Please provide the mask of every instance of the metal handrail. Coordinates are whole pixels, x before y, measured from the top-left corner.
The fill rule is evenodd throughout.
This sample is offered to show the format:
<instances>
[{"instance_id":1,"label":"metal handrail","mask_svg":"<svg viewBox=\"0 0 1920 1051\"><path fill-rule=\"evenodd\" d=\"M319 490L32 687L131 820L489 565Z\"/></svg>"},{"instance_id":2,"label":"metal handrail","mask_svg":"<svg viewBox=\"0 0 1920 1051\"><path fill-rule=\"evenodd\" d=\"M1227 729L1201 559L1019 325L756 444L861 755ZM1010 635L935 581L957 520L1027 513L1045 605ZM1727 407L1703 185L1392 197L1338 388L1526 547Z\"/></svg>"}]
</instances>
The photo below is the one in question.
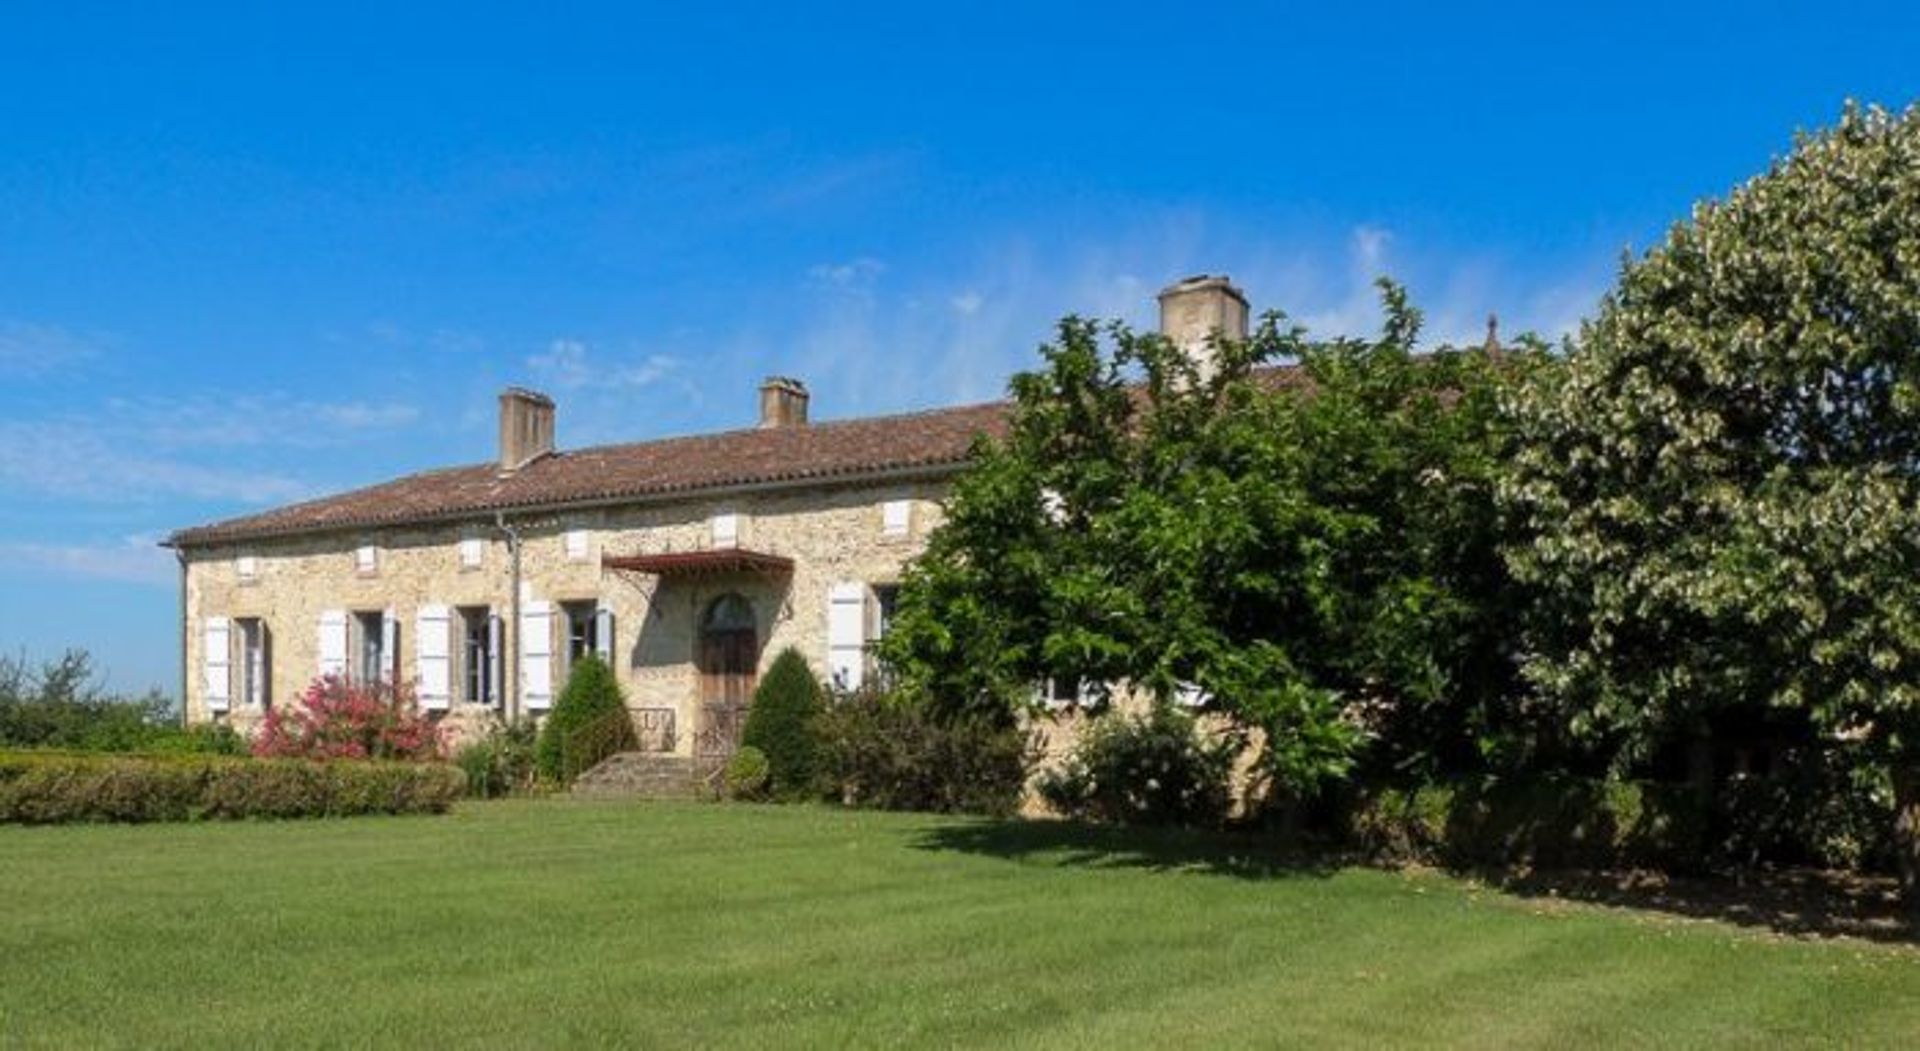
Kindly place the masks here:
<instances>
[{"instance_id":1,"label":"metal handrail","mask_svg":"<svg viewBox=\"0 0 1920 1051\"><path fill-rule=\"evenodd\" d=\"M624 709L609 713L573 731L561 741L561 767L564 780L569 783L586 771L614 754L635 749L638 743L631 714Z\"/></svg>"}]
</instances>

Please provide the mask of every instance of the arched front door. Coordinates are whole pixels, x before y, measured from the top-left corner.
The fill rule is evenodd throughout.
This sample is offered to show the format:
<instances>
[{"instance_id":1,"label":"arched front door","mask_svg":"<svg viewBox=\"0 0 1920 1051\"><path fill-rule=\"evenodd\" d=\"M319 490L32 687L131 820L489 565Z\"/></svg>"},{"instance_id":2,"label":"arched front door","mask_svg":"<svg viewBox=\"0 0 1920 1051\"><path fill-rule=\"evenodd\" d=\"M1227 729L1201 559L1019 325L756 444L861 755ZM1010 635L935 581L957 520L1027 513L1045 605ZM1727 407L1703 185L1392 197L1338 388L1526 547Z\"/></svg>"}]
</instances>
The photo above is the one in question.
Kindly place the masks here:
<instances>
[{"instance_id":1,"label":"arched front door","mask_svg":"<svg viewBox=\"0 0 1920 1051\"><path fill-rule=\"evenodd\" d=\"M697 754L712 757L728 756L737 748L756 681L758 656L758 640L753 608L745 598L732 592L712 601L702 618L698 642L697 664L701 681L701 705L695 742Z\"/></svg>"}]
</instances>

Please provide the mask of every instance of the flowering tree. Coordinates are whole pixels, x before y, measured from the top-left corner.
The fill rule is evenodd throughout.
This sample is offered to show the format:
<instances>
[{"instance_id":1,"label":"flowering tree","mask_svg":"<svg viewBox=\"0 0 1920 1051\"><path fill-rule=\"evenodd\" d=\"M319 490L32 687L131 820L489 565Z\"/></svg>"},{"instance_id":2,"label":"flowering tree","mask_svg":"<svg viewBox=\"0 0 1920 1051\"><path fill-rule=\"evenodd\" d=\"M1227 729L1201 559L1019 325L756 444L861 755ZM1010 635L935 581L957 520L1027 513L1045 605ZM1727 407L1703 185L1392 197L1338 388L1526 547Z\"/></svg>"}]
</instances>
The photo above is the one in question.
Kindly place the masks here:
<instances>
[{"instance_id":1,"label":"flowering tree","mask_svg":"<svg viewBox=\"0 0 1920 1051\"><path fill-rule=\"evenodd\" d=\"M275 708L268 712L253 743L254 754L263 757L293 757L319 759L378 759L423 760L441 758L443 742L440 729L419 711L409 688L382 683L366 685L333 675L315 679L290 709Z\"/></svg>"},{"instance_id":2,"label":"flowering tree","mask_svg":"<svg viewBox=\"0 0 1920 1051\"><path fill-rule=\"evenodd\" d=\"M1509 553L1513 572L1538 589L1524 672L1577 731L1622 743L1627 756L1721 708L1770 706L1804 712L1832 745L1890 774L1899 808L1902 863L1910 893L1920 874L1920 613L1920 113L1849 107L1836 128L1801 140L1792 153L1721 201L1703 203L1654 250L1628 265L1562 371L1546 372L1517 407L1521 441L1500 493L1529 535Z\"/></svg>"}]
</instances>

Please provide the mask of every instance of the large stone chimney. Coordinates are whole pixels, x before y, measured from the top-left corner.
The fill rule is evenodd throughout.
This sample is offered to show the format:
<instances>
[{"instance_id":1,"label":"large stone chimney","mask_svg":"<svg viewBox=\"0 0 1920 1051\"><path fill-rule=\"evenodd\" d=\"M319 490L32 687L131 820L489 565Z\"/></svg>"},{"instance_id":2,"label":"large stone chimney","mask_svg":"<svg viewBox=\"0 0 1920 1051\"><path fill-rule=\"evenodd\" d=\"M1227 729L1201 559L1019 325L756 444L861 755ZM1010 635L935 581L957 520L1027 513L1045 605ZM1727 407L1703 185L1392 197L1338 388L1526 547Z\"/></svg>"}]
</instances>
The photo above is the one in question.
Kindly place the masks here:
<instances>
[{"instance_id":1,"label":"large stone chimney","mask_svg":"<svg viewBox=\"0 0 1920 1051\"><path fill-rule=\"evenodd\" d=\"M806 425L808 421L809 392L802 381L786 377L773 376L766 379L760 387L760 401L759 428L797 427Z\"/></svg>"},{"instance_id":2,"label":"large stone chimney","mask_svg":"<svg viewBox=\"0 0 1920 1051\"><path fill-rule=\"evenodd\" d=\"M519 387L508 387L499 397L499 469L502 474L511 474L535 460L554 451L554 431L555 411L554 402L544 394Z\"/></svg>"},{"instance_id":3,"label":"large stone chimney","mask_svg":"<svg viewBox=\"0 0 1920 1051\"><path fill-rule=\"evenodd\" d=\"M1210 338L1216 336L1242 341L1249 335L1249 304L1243 292L1225 275L1196 275L1171 284L1158 295L1161 334L1198 362L1202 376L1212 373L1213 359Z\"/></svg>"}]
</instances>

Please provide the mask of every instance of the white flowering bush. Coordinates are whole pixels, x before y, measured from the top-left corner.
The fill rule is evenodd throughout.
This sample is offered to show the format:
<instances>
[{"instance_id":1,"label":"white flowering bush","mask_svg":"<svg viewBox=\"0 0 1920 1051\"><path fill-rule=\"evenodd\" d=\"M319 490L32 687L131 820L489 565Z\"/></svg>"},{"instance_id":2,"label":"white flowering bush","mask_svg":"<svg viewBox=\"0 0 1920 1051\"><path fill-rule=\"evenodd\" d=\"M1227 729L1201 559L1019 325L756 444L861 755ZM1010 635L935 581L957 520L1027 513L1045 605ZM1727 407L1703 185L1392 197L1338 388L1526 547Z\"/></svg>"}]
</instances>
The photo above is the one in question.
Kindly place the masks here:
<instances>
[{"instance_id":1,"label":"white flowering bush","mask_svg":"<svg viewBox=\"0 0 1920 1051\"><path fill-rule=\"evenodd\" d=\"M1633 759L1674 731L1734 705L1804 709L1832 747L1888 769L1904 814L1920 810L1920 382L1920 114L1850 106L1834 129L1802 138L1791 153L1720 201L1704 202L1645 257L1625 263L1616 289L1578 337L1564 369L1542 371L1512 406L1518 442L1497 491L1521 538L1507 552L1510 570L1536 593L1525 640L1524 674L1538 695L1560 708L1574 733L1617 743ZM1903 867L1913 885L1915 822L1907 817Z\"/></svg>"},{"instance_id":2,"label":"white flowering bush","mask_svg":"<svg viewBox=\"0 0 1920 1051\"><path fill-rule=\"evenodd\" d=\"M1162 703L1139 717L1111 711L1094 719L1065 762L1039 779L1038 791L1051 808L1068 817L1119 824L1148 825L1213 826L1225 822L1232 802L1231 777L1234 758L1246 743L1236 734L1213 736L1204 733L1190 714Z\"/></svg>"}]
</instances>

